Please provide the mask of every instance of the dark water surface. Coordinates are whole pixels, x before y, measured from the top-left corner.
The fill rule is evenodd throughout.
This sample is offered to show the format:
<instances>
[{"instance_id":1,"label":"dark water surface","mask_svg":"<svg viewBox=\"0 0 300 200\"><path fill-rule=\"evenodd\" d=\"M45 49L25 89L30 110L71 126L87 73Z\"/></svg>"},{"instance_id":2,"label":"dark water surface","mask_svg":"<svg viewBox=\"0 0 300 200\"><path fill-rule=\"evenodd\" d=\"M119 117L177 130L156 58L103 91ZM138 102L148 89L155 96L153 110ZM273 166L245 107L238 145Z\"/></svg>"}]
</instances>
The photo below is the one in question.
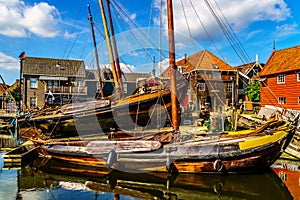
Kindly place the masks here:
<instances>
[{"instance_id":1,"label":"dark water surface","mask_svg":"<svg viewBox=\"0 0 300 200\"><path fill-rule=\"evenodd\" d=\"M279 177L271 170L265 173L252 175L191 175L185 174L173 175L162 173L147 173L143 174L139 173L129 173L107 170L101 171L95 168L78 168L53 160L38 158L31 163L18 169L7 168L3 163L2 152L0 162L0 199L30 199L113 199L116 194L123 200L132 199L186 199L190 200L195 199L261 199L265 200L270 199L278 199L282 200L287 199L293 199L289 190Z\"/></svg>"}]
</instances>

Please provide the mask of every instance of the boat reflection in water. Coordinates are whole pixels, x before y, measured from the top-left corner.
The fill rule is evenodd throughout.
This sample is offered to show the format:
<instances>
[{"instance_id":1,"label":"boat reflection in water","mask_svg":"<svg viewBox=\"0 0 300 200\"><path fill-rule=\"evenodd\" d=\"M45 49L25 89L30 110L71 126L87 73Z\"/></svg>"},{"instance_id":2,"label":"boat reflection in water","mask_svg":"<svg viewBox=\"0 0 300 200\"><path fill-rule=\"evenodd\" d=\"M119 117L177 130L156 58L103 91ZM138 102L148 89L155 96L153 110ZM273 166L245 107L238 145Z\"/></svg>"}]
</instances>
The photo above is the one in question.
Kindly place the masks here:
<instances>
[{"instance_id":1,"label":"boat reflection in water","mask_svg":"<svg viewBox=\"0 0 300 200\"><path fill-rule=\"evenodd\" d=\"M25 198L29 191L38 190L48 191L48 198L79 198L113 199L119 196L122 199L130 199L134 198L143 199L241 199L293 199L288 189L277 175L271 170L263 174L247 175L240 175L186 174L181 174L173 175L166 173L127 173L109 169L101 171L99 168L75 168L70 165L45 158L38 158L29 166L22 168L19 178L19 195Z\"/></svg>"}]
</instances>

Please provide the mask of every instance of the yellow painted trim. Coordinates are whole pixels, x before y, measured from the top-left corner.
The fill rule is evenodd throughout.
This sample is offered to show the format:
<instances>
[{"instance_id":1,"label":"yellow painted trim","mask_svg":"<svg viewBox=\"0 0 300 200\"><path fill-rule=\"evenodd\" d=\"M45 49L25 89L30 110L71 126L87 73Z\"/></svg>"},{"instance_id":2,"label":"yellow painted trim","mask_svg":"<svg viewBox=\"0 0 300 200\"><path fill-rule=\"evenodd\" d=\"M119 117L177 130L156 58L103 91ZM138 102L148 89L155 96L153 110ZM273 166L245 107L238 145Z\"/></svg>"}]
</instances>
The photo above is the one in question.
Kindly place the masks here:
<instances>
[{"instance_id":1,"label":"yellow painted trim","mask_svg":"<svg viewBox=\"0 0 300 200\"><path fill-rule=\"evenodd\" d=\"M160 96L170 93L170 91L168 90L164 90L160 91L157 91L157 92L141 94L141 95L132 96L125 98L122 99L116 104L112 106L115 107L125 105L130 103L134 103L149 99L154 98L158 98Z\"/></svg>"},{"instance_id":2,"label":"yellow painted trim","mask_svg":"<svg viewBox=\"0 0 300 200\"><path fill-rule=\"evenodd\" d=\"M230 131L229 130L228 135L243 135L252 133L254 130L248 129L247 130L235 131Z\"/></svg>"},{"instance_id":3,"label":"yellow painted trim","mask_svg":"<svg viewBox=\"0 0 300 200\"><path fill-rule=\"evenodd\" d=\"M239 146L240 150L243 150L257 147L265 145L269 143L272 143L278 141L283 138L289 133L285 131L279 131L274 133L272 134L274 135L268 135L262 136L255 138L251 139L241 142L239 142Z\"/></svg>"}]
</instances>

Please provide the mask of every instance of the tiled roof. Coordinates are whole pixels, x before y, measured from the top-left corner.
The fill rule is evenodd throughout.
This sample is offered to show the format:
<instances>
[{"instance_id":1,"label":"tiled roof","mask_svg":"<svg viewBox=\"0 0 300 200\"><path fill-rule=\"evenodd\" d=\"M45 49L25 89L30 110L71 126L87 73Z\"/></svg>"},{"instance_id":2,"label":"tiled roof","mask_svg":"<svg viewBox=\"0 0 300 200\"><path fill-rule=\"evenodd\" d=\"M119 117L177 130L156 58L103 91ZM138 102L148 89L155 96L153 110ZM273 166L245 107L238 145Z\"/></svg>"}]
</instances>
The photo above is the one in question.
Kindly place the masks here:
<instances>
[{"instance_id":1,"label":"tiled roof","mask_svg":"<svg viewBox=\"0 0 300 200\"><path fill-rule=\"evenodd\" d=\"M6 91L5 85L1 83L0 86L0 95L3 93L7 92Z\"/></svg>"},{"instance_id":2,"label":"tiled roof","mask_svg":"<svg viewBox=\"0 0 300 200\"><path fill-rule=\"evenodd\" d=\"M22 74L29 75L35 75L56 76L61 76L80 77L85 77L85 69L84 62L81 60L67 60L61 59L45 58L27 57L23 59L23 61Z\"/></svg>"},{"instance_id":3,"label":"tiled roof","mask_svg":"<svg viewBox=\"0 0 300 200\"><path fill-rule=\"evenodd\" d=\"M273 51L273 52L269 58L263 69L260 73L260 76L265 76L267 75L280 73L290 71L296 70L300 70L300 46L296 46L290 48L279 50Z\"/></svg>"},{"instance_id":4,"label":"tiled roof","mask_svg":"<svg viewBox=\"0 0 300 200\"><path fill-rule=\"evenodd\" d=\"M235 67L237 69L241 72L245 74L246 74L247 70L251 68L255 63L256 62L252 62L250 63L249 63Z\"/></svg>"},{"instance_id":5,"label":"tiled roof","mask_svg":"<svg viewBox=\"0 0 300 200\"><path fill-rule=\"evenodd\" d=\"M235 70L235 69L225 62L207 50L203 50L203 51L198 52L180 60L176 62L177 67L181 66L185 66L187 68L183 71L188 72L195 69L208 70L221 70L226 71ZM169 77L169 68L167 68L162 74L161 76L164 77Z\"/></svg>"},{"instance_id":6,"label":"tiled roof","mask_svg":"<svg viewBox=\"0 0 300 200\"><path fill-rule=\"evenodd\" d=\"M204 50L202 51L186 57L186 59L183 59L176 62L177 66L187 66L187 71L189 71L193 69L212 70L235 70L235 69L225 62L210 52L206 50Z\"/></svg>"}]
</instances>

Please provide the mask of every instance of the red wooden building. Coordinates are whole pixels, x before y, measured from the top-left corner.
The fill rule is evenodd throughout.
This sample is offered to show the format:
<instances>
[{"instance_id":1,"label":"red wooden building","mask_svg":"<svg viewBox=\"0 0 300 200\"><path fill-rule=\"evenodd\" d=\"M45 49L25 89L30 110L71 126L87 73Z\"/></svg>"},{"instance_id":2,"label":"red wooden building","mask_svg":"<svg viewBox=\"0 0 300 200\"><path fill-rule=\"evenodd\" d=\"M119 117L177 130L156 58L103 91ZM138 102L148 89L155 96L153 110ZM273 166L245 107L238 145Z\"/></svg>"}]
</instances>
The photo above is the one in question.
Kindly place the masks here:
<instances>
[{"instance_id":1,"label":"red wooden building","mask_svg":"<svg viewBox=\"0 0 300 200\"><path fill-rule=\"evenodd\" d=\"M300 46L296 46L290 48L279 50L274 50L268 60L263 69L260 73L261 86L260 90L261 100L261 107L267 106L271 106L279 108L289 109L296 110L300 110Z\"/></svg>"}]
</instances>

